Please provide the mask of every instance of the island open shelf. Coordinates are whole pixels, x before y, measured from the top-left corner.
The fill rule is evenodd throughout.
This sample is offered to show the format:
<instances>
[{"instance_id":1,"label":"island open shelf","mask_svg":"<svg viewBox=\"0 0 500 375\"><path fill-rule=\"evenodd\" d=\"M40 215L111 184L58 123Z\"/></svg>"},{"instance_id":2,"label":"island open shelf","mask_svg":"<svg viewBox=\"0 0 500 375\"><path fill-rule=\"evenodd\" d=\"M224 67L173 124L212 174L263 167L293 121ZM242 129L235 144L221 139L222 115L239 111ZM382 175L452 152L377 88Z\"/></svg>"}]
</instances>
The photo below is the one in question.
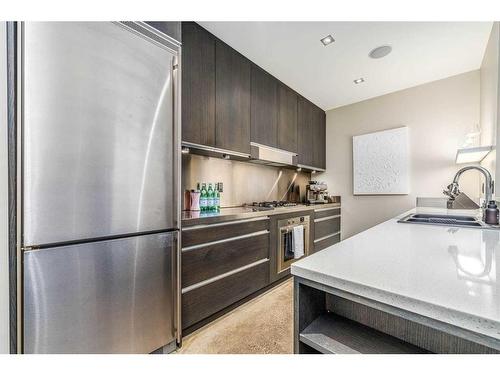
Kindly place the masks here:
<instances>
[{"instance_id":1,"label":"island open shelf","mask_svg":"<svg viewBox=\"0 0 500 375\"><path fill-rule=\"evenodd\" d=\"M487 354L499 352L489 339L476 333L408 311L322 284L294 276L294 353L299 354L413 354L439 353L448 354L460 353Z\"/></svg>"},{"instance_id":2,"label":"island open shelf","mask_svg":"<svg viewBox=\"0 0 500 375\"><path fill-rule=\"evenodd\" d=\"M418 354L429 353L428 351L356 322L333 313L326 313L321 315L305 328L299 335L300 342L323 354Z\"/></svg>"}]
</instances>

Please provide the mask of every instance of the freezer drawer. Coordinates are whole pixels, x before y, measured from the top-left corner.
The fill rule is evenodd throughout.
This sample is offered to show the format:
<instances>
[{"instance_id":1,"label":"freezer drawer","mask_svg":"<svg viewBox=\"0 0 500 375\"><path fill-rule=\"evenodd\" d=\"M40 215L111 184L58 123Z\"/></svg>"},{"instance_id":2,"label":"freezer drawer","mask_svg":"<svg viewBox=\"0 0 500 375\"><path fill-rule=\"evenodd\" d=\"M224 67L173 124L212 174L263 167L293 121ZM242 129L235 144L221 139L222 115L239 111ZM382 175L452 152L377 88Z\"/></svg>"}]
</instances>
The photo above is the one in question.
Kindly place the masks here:
<instances>
[{"instance_id":1,"label":"freezer drawer","mask_svg":"<svg viewBox=\"0 0 500 375\"><path fill-rule=\"evenodd\" d=\"M24 252L24 353L148 353L174 340L174 258L178 232L165 233Z\"/></svg>"},{"instance_id":2,"label":"freezer drawer","mask_svg":"<svg viewBox=\"0 0 500 375\"><path fill-rule=\"evenodd\" d=\"M174 200L174 155L175 149L173 120L174 80L173 68L175 52L115 23L107 22L28 22L24 24L22 53L23 61L23 205L24 245L28 246L176 228Z\"/></svg>"}]
</instances>

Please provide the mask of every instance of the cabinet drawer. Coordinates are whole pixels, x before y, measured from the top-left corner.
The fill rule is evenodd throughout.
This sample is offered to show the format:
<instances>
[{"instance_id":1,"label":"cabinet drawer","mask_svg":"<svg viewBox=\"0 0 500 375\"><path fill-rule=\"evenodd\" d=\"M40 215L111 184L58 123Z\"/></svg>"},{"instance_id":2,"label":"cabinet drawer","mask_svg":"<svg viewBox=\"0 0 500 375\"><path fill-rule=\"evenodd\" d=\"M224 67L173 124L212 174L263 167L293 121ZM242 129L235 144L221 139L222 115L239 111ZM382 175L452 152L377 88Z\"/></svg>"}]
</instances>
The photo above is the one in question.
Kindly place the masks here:
<instances>
[{"instance_id":1,"label":"cabinet drawer","mask_svg":"<svg viewBox=\"0 0 500 375\"><path fill-rule=\"evenodd\" d=\"M340 215L341 211L341 209L339 208L319 208L321 209L317 209L314 211L314 215L315 219L317 219L331 216Z\"/></svg>"},{"instance_id":2,"label":"cabinet drawer","mask_svg":"<svg viewBox=\"0 0 500 375\"><path fill-rule=\"evenodd\" d=\"M182 248L225 239L238 236L269 229L269 219L266 215L265 217L261 217L228 222L214 224L191 226L193 227L184 227L182 230Z\"/></svg>"},{"instance_id":3,"label":"cabinet drawer","mask_svg":"<svg viewBox=\"0 0 500 375\"><path fill-rule=\"evenodd\" d=\"M316 252L326 248L339 242L340 242L340 233L339 233L337 234L336 234L314 242L314 252Z\"/></svg>"},{"instance_id":4,"label":"cabinet drawer","mask_svg":"<svg viewBox=\"0 0 500 375\"><path fill-rule=\"evenodd\" d=\"M264 261L264 262L225 277L216 281L186 292L182 293L182 327L186 328L246 297L264 287L269 283L269 260Z\"/></svg>"},{"instance_id":5,"label":"cabinet drawer","mask_svg":"<svg viewBox=\"0 0 500 375\"><path fill-rule=\"evenodd\" d=\"M340 231L340 216L330 216L332 217L327 217L319 219L314 219L314 239L316 240L329 235Z\"/></svg>"},{"instance_id":6,"label":"cabinet drawer","mask_svg":"<svg viewBox=\"0 0 500 375\"><path fill-rule=\"evenodd\" d=\"M237 239L228 239L215 244L201 247L182 252L182 286L187 287L200 282L252 263L269 257L269 231L261 231L249 235L249 237Z\"/></svg>"}]
</instances>

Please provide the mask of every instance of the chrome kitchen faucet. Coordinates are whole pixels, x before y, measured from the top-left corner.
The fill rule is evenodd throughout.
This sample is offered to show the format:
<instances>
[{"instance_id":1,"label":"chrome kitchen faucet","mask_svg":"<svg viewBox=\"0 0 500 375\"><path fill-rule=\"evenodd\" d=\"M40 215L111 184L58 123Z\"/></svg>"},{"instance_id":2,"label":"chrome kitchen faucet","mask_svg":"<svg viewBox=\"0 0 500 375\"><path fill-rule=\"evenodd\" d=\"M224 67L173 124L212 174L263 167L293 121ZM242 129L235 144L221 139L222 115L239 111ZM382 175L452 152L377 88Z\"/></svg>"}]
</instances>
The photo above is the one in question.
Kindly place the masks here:
<instances>
[{"instance_id":1,"label":"chrome kitchen faucet","mask_svg":"<svg viewBox=\"0 0 500 375\"><path fill-rule=\"evenodd\" d=\"M464 172L472 169L477 170L483 174L485 178L485 189L484 187L485 200L481 207L483 210L483 215L488 202L492 200L492 196L494 189L494 183L491 176L490 172L486 169L482 167L478 166L467 166L460 169L455 175L452 183L446 187L448 188L442 192L449 197L448 203L448 208L471 208L469 207L458 207L453 204L458 200L456 199L466 199L470 200L466 195L459 190L459 186L458 182L461 176Z\"/></svg>"}]
</instances>

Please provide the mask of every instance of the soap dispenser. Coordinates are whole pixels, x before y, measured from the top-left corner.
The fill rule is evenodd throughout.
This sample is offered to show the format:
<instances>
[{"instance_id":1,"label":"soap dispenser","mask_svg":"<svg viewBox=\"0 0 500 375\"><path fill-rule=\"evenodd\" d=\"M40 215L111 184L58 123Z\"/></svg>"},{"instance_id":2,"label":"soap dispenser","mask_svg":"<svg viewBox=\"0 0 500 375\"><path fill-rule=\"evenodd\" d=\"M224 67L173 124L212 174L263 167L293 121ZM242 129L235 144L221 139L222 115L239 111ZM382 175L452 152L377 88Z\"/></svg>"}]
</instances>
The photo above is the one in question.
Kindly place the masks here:
<instances>
[{"instance_id":1,"label":"soap dispenser","mask_svg":"<svg viewBox=\"0 0 500 375\"><path fill-rule=\"evenodd\" d=\"M488 203L488 205L485 211L485 223L487 224L494 225L498 225L499 223L499 210L497 206L496 201L492 200Z\"/></svg>"}]
</instances>

